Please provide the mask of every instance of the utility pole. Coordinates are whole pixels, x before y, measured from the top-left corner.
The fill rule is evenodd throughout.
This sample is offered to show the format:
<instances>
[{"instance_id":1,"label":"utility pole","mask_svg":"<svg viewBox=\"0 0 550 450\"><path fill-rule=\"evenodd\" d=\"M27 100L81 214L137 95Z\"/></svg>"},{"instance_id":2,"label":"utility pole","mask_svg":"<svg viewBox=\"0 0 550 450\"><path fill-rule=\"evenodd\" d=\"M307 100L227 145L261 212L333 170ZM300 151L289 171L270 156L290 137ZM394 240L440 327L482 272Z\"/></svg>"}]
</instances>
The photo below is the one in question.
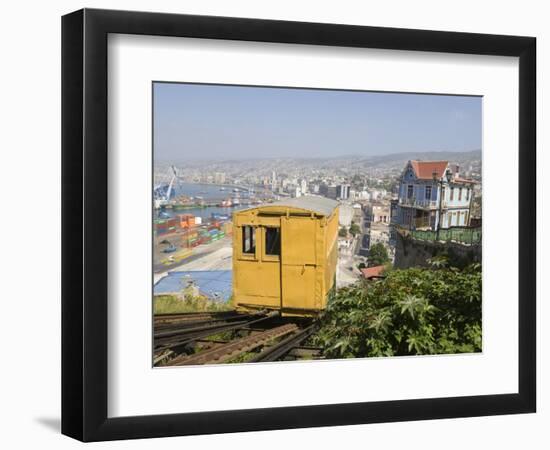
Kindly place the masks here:
<instances>
[{"instance_id":1,"label":"utility pole","mask_svg":"<svg viewBox=\"0 0 550 450\"><path fill-rule=\"evenodd\" d=\"M442 212L443 182L444 182L443 177L441 177L437 181L437 172L434 171L432 175L434 182L438 182L439 186L439 190L438 194L439 198L439 204L437 221L436 234L436 241L439 241L440 229L441 228ZM445 176L449 185L451 180L452 174L448 168L447 168L445 172Z\"/></svg>"}]
</instances>

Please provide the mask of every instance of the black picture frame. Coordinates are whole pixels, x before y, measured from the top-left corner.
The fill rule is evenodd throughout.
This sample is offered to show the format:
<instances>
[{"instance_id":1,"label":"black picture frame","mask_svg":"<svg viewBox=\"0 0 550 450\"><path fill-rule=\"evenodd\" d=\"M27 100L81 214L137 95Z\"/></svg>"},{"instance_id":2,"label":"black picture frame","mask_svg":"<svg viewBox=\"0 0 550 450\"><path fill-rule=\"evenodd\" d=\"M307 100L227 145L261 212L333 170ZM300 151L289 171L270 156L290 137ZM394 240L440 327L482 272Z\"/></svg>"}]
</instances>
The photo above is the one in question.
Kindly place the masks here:
<instances>
[{"instance_id":1,"label":"black picture frame","mask_svg":"<svg viewBox=\"0 0 550 450\"><path fill-rule=\"evenodd\" d=\"M463 33L235 18L84 9L62 17L62 433L83 441L92 441L342 425L536 412L536 51L536 38L529 37ZM518 292L519 322L519 380L518 393L461 397L304 406L111 418L107 416L108 383L107 378L107 275L108 271L107 224L107 37L109 33L184 37L350 47L511 56L519 57L519 288Z\"/></svg>"}]
</instances>

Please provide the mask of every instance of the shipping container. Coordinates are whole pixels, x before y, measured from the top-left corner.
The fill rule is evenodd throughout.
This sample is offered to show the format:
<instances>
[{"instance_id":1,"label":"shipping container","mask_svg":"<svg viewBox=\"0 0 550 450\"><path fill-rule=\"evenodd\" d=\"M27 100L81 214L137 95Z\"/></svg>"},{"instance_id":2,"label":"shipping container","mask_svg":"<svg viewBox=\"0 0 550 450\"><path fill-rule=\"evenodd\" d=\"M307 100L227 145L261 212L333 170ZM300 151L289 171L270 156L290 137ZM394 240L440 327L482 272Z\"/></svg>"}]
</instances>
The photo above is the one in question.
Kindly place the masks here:
<instances>
[{"instance_id":1,"label":"shipping container","mask_svg":"<svg viewBox=\"0 0 550 450\"><path fill-rule=\"evenodd\" d=\"M195 226L195 216L191 214L178 214L177 218L179 225L182 229L186 229L191 228Z\"/></svg>"}]
</instances>

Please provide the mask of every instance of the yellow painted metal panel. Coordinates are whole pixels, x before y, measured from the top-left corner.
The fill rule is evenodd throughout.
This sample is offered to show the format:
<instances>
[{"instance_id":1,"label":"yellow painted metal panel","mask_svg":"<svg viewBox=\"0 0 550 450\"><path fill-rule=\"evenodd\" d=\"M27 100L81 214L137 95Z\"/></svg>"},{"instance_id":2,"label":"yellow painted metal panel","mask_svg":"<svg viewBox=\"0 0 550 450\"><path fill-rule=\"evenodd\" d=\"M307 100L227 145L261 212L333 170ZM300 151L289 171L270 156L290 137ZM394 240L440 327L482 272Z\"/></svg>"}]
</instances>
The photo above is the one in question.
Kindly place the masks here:
<instances>
[{"instance_id":1,"label":"yellow painted metal panel","mask_svg":"<svg viewBox=\"0 0 550 450\"><path fill-rule=\"evenodd\" d=\"M269 216L263 215L260 212L257 219L258 223L264 226L279 226L280 224L280 216Z\"/></svg>"},{"instance_id":2,"label":"yellow painted metal panel","mask_svg":"<svg viewBox=\"0 0 550 450\"><path fill-rule=\"evenodd\" d=\"M298 309L316 309L315 300L315 282L316 268L313 266L282 265L282 276L283 308Z\"/></svg>"},{"instance_id":3,"label":"yellow painted metal panel","mask_svg":"<svg viewBox=\"0 0 550 450\"><path fill-rule=\"evenodd\" d=\"M282 310L283 314L300 315L309 315L326 308L327 294L333 286L337 257L338 207L335 208L329 217L301 208L264 205L259 207L234 213L233 244L233 303L242 307L264 307ZM265 255L265 226L280 226L281 228L281 256ZM242 226L254 225L256 240L256 253L252 255L242 254Z\"/></svg>"},{"instance_id":4,"label":"yellow painted metal panel","mask_svg":"<svg viewBox=\"0 0 550 450\"><path fill-rule=\"evenodd\" d=\"M238 268L233 275L234 291L234 299L233 303L237 306L241 304L254 305L280 308L280 277L278 264L264 264L253 262L242 261L238 263Z\"/></svg>"},{"instance_id":5,"label":"yellow painted metal panel","mask_svg":"<svg viewBox=\"0 0 550 450\"><path fill-rule=\"evenodd\" d=\"M281 221L282 227L282 264L296 264L300 265L307 264L316 264L316 242L317 236L316 229L317 221L309 217L283 217Z\"/></svg>"},{"instance_id":6,"label":"yellow painted metal panel","mask_svg":"<svg viewBox=\"0 0 550 450\"><path fill-rule=\"evenodd\" d=\"M316 256L316 246L318 237L322 240L323 236L317 233L317 220L310 217L283 217L281 221L282 229L282 263L281 267L282 273L282 308L316 309L316 290L315 279L317 265Z\"/></svg>"}]
</instances>

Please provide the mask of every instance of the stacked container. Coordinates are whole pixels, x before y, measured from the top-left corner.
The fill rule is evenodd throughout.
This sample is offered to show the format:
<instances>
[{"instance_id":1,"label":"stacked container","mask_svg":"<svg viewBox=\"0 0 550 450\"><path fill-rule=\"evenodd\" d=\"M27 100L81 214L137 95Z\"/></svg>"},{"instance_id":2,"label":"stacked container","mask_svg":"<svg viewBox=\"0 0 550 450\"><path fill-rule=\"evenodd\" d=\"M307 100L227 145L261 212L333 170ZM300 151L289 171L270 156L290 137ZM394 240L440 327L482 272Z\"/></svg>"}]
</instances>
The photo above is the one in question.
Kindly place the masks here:
<instances>
[{"instance_id":1,"label":"stacked container","mask_svg":"<svg viewBox=\"0 0 550 450\"><path fill-rule=\"evenodd\" d=\"M182 239L182 242L186 241L186 246L190 248L195 247L199 244L198 233L196 229L191 229L193 230L188 230L184 232Z\"/></svg>"},{"instance_id":2,"label":"stacked container","mask_svg":"<svg viewBox=\"0 0 550 450\"><path fill-rule=\"evenodd\" d=\"M211 242L211 238L210 234L208 230L204 228L201 228L199 232L199 239L198 237L199 244L207 244Z\"/></svg>"},{"instance_id":3,"label":"stacked container","mask_svg":"<svg viewBox=\"0 0 550 450\"><path fill-rule=\"evenodd\" d=\"M167 219L159 219L155 220L154 225L156 235L162 235L177 231L176 230L177 224L177 220L174 218Z\"/></svg>"},{"instance_id":4,"label":"stacked container","mask_svg":"<svg viewBox=\"0 0 550 450\"><path fill-rule=\"evenodd\" d=\"M181 214L177 216L179 221L179 226L183 229L193 228L196 224L195 220L195 216L191 214Z\"/></svg>"}]
</instances>

